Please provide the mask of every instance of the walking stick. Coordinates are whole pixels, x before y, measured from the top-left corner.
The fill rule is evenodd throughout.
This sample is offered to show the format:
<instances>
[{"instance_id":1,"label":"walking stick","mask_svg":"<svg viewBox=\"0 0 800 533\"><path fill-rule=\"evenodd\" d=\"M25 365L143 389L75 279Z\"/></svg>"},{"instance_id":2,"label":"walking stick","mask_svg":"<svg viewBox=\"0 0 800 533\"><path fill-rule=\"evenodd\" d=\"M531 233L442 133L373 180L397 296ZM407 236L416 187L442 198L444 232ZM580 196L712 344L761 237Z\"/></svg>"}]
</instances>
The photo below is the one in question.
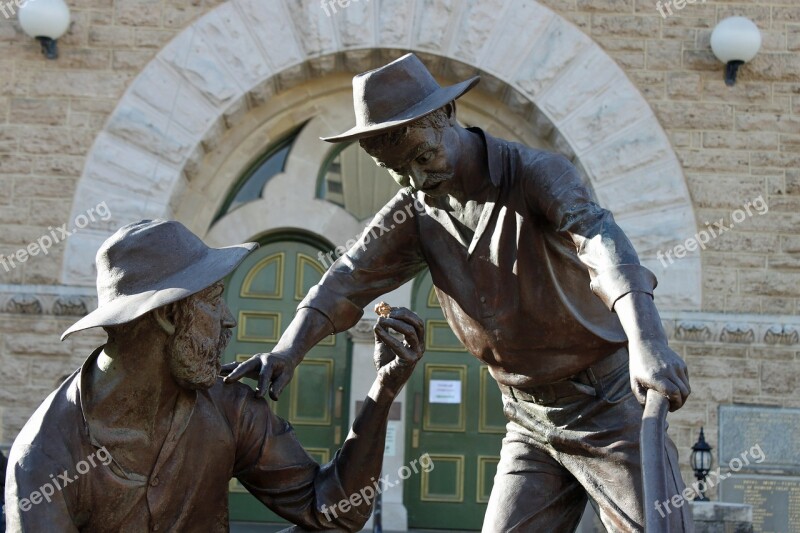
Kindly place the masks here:
<instances>
[{"instance_id":1,"label":"walking stick","mask_svg":"<svg viewBox=\"0 0 800 533\"><path fill-rule=\"evenodd\" d=\"M375 504L373 516L373 526L372 533L383 533L382 524L382 495L379 491Z\"/></svg>"},{"instance_id":2,"label":"walking stick","mask_svg":"<svg viewBox=\"0 0 800 533\"><path fill-rule=\"evenodd\" d=\"M669 406L668 398L654 390L648 390L643 415L640 437L640 448L642 467L642 481L644 492L644 501L645 529L646 533L669 533L668 525L668 518L657 513L655 502L663 502L669 499L667 491L667 470L665 448L665 434L666 418Z\"/></svg>"}]
</instances>

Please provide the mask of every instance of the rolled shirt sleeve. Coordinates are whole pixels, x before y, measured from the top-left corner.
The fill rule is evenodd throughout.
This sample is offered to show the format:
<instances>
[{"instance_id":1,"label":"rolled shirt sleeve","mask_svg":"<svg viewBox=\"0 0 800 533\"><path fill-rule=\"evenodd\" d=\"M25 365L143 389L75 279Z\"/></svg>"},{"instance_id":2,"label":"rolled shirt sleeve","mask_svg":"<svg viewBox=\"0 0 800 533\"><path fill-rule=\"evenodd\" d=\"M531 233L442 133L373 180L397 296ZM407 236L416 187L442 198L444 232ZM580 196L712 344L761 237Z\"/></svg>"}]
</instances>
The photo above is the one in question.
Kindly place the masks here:
<instances>
[{"instance_id":1,"label":"rolled shirt sleeve","mask_svg":"<svg viewBox=\"0 0 800 533\"><path fill-rule=\"evenodd\" d=\"M590 288L602 301L608 309L613 311L615 302L630 292L644 292L652 296L657 283L655 275L640 263L634 247L622 230L616 223L611 212L598 205L582 182L574 166L563 156L546 153L533 162L526 176L525 191L529 206L547 218L559 231L568 235L576 247L579 260L587 266L590 277Z\"/></svg>"},{"instance_id":2,"label":"rolled shirt sleeve","mask_svg":"<svg viewBox=\"0 0 800 533\"><path fill-rule=\"evenodd\" d=\"M333 325L336 333L344 331L355 325L362 316L364 307L378 297L399 287L427 267L421 248L417 217L424 207L417 204L407 189L403 189L374 217L356 244L333 264L317 286L311 289L297 309L312 308L324 314Z\"/></svg>"},{"instance_id":3,"label":"rolled shirt sleeve","mask_svg":"<svg viewBox=\"0 0 800 533\"><path fill-rule=\"evenodd\" d=\"M614 267L610 267L594 276L590 285L591 289L612 312L616 302L624 296L632 292L643 292L653 296L653 292L658 283L654 274L648 269L638 264L622 264Z\"/></svg>"}]
</instances>

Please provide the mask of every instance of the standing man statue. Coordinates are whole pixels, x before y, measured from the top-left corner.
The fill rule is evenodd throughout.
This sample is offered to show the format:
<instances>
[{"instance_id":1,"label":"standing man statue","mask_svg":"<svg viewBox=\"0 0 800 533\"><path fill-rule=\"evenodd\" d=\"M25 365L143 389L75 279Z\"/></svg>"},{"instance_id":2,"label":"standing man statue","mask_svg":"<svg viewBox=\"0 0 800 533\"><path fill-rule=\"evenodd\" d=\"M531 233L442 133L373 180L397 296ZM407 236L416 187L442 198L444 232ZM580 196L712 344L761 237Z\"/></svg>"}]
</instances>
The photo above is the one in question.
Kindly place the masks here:
<instances>
[{"instance_id":1,"label":"standing man statue","mask_svg":"<svg viewBox=\"0 0 800 533\"><path fill-rule=\"evenodd\" d=\"M457 121L455 100L476 85L478 77L442 89L415 55L409 54L383 67L357 76L353 80L356 126L343 134L323 140L334 142L359 141L362 148L404 188L375 217L359 243L339 259L298 307L298 313L272 353L253 356L225 379L234 380L249 372L260 371L258 392L277 398L308 350L325 336L348 329L358 321L365 305L429 268L445 318L467 350L488 365L503 394L507 431L483 528L484 532L572 531L577 527L588 496L608 531L642 531L644 522L639 443L643 401L649 388L669 398L671 410L681 408L690 392L687 366L669 346L652 298L657 278L639 263L636 252L609 212L595 203L572 164L563 157L492 137L478 128L462 128ZM680 495L683 488L674 445L667 441L669 492ZM686 505L669 515L670 531L692 531Z\"/></svg>"},{"instance_id":2,"label":"standing man statue","mask_svg":"<svg viewBox=\"0 0 800 533\"><path fill-rule=\"evenodd\" d=\"M8 532L228 532L228 481L235 476L249 491L277 514L309 530L359 531L368 518L375 493L374 480L380 476L389 408L422 354L424 342L422 321L408 310L396 309L392 318L380 318L375 328L378 375L346 441L331 462L321 467L302 448L289 424L272 413L265 399L255 397L248 385L222 383L219 359L237 324L224 300L222 280L258 245L251 243L220 249L209 248L183 225L169 221L144 221L123 227L104 243L97 255L99 307L65 331L64 337L87 328L104 327L109 341L92 353L82 366L42 403L12 445L6 484L6 508ZM388 327L405 335L405 344L387 333Z\"/></svg>"}]
</instances>

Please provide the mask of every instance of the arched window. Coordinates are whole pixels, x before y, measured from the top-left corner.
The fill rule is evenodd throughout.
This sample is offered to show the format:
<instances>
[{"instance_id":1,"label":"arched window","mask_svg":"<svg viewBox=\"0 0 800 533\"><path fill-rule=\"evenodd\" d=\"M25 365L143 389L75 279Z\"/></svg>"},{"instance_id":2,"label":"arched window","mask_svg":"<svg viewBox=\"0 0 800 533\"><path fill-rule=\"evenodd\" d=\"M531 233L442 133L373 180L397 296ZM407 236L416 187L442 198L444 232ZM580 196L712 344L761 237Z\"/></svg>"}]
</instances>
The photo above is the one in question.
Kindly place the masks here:
<instances>
[{"instance_id":1,"label":"arched window","mask_svg":"<svg viewBox=\"0 0 800 533\"><path fill-rule=\"evenodd\" d=\"M284 171L288 157L301 128L296 130L286 137L269 148L264 155L256 161L231 190L226 200L215 217L214 222L245 204L260 199L266 184L275 176Z\"/></svg>"},{"instance_id":2,"label":"arched window","mask_svg":"<svg viewBox=\"0 0 800 533\"><path fill-rule=\"evenodd\" d=\"M373 216L395 195L400 188L386 169L379 167L374 161L357 143L343 144L336 148L321 167L317 189L317 198L323 199L340 206L358 220L364 220Z\"/></svg>"}]
</instances>

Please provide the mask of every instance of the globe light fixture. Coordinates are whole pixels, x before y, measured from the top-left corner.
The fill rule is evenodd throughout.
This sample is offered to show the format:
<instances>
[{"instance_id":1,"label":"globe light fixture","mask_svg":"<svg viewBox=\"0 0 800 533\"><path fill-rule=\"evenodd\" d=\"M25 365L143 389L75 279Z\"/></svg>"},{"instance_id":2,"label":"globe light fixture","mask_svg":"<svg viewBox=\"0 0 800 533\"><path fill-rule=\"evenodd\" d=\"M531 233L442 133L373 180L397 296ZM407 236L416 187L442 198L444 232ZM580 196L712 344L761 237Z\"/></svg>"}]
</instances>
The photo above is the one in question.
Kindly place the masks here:
<instances>
[{"instance_id":1,"label":"globe light fixture","mask_svg":"<svg viewBox=\"0 0 800 533\"><path fill-rule=\"evenodd\" d=\"M760 49L762 42L761 34L755 23L745 17L733 16L719 22L713 31L711 37L711 48L716 57L726 65L725 81L728 86L735 85L738 68L743 64L753 59Z\"/></svg>"},{"instance_id":2,"label":"globe light fixture","mask_svg":"<svg viewBox=\"0 0 800 533\"><path fill-rule=\"evenodd\" d=\"M706 478L710 470L712 462L712 456L711 452L712 448L705 440L703 428L701 427L698 441L692 447L692 452L690 458L691 465L698 483L697 495L695 496L694 501L709 501L705 494L706 482Z\"/></svg>"},{"instance_id":3,"label":"globe light fixture","mask_svg":"<svg viewBox=\"0 0 800 533\"><path fill-rule=\"evenodd\" d=\"M49 60L58 58L57 40L65 34L70 26L70 11L64 0L26 0L20 4L18 18L23 31L28 35L40 41L43 53Z\"/></svg>"}]
</instances>

